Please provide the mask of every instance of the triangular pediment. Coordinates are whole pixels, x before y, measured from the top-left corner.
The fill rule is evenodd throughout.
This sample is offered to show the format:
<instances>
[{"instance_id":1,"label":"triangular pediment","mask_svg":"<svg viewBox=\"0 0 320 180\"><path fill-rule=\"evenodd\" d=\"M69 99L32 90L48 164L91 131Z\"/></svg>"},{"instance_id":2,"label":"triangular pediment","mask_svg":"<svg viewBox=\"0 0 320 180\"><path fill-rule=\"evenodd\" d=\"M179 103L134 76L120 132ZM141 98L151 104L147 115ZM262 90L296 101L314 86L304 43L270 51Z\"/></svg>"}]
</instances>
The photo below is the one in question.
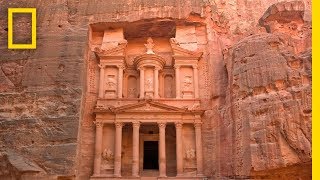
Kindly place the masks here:
<instances>
[{"instance_id":1,"label":"triangular pediment","mask_svg":"<svg viewBox=\"0 0 320 180\"><path fill-rule=\"evenodd\" d=\"M118 107L113 109L115 113L128 112L174 112L178 113L180 112L184 112L187 110L176 107L167 105L162 103L150 101L143 101L145 102L141 102L133 104L122 106Z\"/></svg>"},{"instance_id":2,"label":"triangular pediment","mask_svg":"<svg viewBox=\"0 0 320 180\"><path fill-rule=\"evenodd\" d=\"M180 57L191 58L200 59L200 57L201 57L203 53L201 52L195 51L191 51L187 49L182 48L179 44L175 39L176 38L172 38L171 37L170 42L173 52L174 57Z\"/></svg>"}]
</instances>

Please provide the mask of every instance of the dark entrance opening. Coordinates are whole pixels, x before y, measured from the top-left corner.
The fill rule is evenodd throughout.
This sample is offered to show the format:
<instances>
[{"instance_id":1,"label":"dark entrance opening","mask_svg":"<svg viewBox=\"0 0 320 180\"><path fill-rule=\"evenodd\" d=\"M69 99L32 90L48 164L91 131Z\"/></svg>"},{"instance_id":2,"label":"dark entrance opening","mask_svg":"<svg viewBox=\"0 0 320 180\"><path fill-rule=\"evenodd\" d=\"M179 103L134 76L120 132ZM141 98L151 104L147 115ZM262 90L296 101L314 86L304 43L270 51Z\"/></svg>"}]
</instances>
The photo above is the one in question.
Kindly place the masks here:
<instances>
[{"instance_id":1,"label":"dark entrance opening","mask_svg":"<svg viewBox=\"0 0 320 180\"><path fill-rule=\"evenodd\" d=\"M144 152L143 165L143 169L154 169L158 170L159 169L158 158L158 141L144 141Z\"/></svg>"}]
</instances>

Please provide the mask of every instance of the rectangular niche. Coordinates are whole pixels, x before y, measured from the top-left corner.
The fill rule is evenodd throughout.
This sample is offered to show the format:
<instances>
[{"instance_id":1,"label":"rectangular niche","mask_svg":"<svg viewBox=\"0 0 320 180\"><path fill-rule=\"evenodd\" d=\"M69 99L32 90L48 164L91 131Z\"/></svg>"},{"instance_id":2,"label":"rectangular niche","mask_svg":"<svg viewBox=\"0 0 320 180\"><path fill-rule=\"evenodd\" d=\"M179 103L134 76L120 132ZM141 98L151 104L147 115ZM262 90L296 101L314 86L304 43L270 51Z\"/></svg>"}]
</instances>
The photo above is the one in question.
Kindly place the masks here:
<instances>
[{"instance_id":1,"label":"rectangular niche","mask_svg":"<svg viewBox=\"0 0 320 180\"><path fill-rule=\"evenodd\" d=\"M117 97L118 77L118 70L117 68L112 66L107 66L105 72L104 93L104 97L107 98L115 98Z\"/></svg>"},{"instance_id":2,"label":"rectangular niche","mask_svg":"<svg viewBox=\"0 0 320 180\"><path fill-rule=\"evenodd\" d=\"M180 80L181 94L184 99L189 99L194 98L194 84L193 71L192 67L181 67L180 74Z\"/></svg>"},{"instance_id":3,"label":"rectangular niche","mask_svg":"<svg viewBox=\"0 0 320 180\"><path fill-rule=\"evenodd\" d=\"M127 90L127 97L130 98L138 98L139 90L139 86L137 77L135 76L130 75L129 77L128 75L127 87L128 85Z\"/></svg>"},{"instance_id":4,"label":"rectangular niche","mask_svg":"<svg viewBox=\"0 0 320 180\"><path fill-rule=\"evenodd\" d=\"M165 75L164 80L164 97L167 98L174 98L175 96L175 89L174 85L175 81L174 77L171 75Z\"/></svg>"},{"instance_id":5,"label":"rectangular niche","mask_svg":"<svg viewBox=\"0 0 320 180\"><path fill-rule=\"evenodd\" d=\"M101 173L104 174L113 174L114 166L114 147L115 141L114 143L115 137L115 129L114 124L105 124L103 128L103 135L102 150L101 169Z\"/></svg>"}]
</instances>

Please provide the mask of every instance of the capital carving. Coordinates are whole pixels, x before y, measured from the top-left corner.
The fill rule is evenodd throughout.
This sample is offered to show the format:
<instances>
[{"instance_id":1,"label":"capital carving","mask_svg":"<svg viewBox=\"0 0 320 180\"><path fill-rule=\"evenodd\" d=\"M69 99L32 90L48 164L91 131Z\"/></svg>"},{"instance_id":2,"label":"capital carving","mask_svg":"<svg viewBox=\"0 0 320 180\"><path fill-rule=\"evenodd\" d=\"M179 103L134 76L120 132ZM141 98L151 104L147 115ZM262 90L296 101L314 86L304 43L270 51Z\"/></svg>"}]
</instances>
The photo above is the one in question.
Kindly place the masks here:
<instances>
[{"instance_id":1,"label":"capital carving","mask_svg":"<svg viewBox=\"0 0 320 180\"><path fill-rule=\"evenodd\" d=\"M104 69L105 67L106 66L102 64L98 64L98 66L100 69Z\"/></svg>"},{"instance_id":2,"label":"capital carving","mask_svg":"<svg viewBox=\"0 0 320 180\"><path fill-rule=\"evenodd\" d=\"M98 121L94 121L94 123L96 126L96 128L100 128L103 127L103 122Z\"/></svg>"},{"instance_id":3,"label":"capital carving","mask_svg":"<svg viewBox=\"0 0 320 180\"><path fill-rule=\"evenodd\" d=\"M120 70L124 70L125 68L125 66L123 65L117 65L117 68Z\"/></svg>"},{"instance_id":4,"label":"capital carving","mask_svg":"<svg viewBox=\"0 0 320 180\"><path fill-rule=\"evenodd\" d=\"M183 127L183 123L181 122L175 122L175 125L176 129L181 129Z\"/></svg>"},{"instance_id":5,"label":"capital carving","mask_svg":"<svg viewBox=\"0 0 320 180\"><path fill-rule=\"evenodd\" d=\"M139 121L136 121L132 122L133 129L134 128L139 128L140 126L140 122Z\"/></svg>"},{"instance_id":6,"label":"capital carving","mask_svg":"<svg viewBox=\"0 0 320 180\"><path fill-rule=\"evenodd\" d=\"M117 128L122 128L124 124L123 122L115 122L116 129Z\"/></svg>"},{"instance_id":7,"label":"capital carving","mask_svg":"<svg viewBox=\"0 0 320 180\"><path fill-rule=\"evenodd\" d=\"M201 128L202 127L202 123L200 122L196 122L195 121L194 126L196 129L198 128Z\"/></svg>"},{"instance_id":8,"label":"capital carving","mask_svg":"<svg viewBox=\"0 0 320 180\"><path fill-rule=\"evenodd\" d=\"M143 67L139 67L138 70L141 71L141 70L144 71L146 69Z\"/></svg>"},{"instance_id":9,"label":"capital carving","mask_svg":"<svg viewBox=\"0 0 320 180\"><path fill-rule=\"evenodd\" d=\"M198 65L192 65L193 69L198 69Z\"/></svg>"},{"instance_id":10,"label":"capital carving","mask_svg":"<svg viewBox=\"0 0 320 180\"><path fill-rule=\"evenodd\" d=\"M158 122L158 125L160 129L163 128L167 127L166 126L166 122Z\"/></svg>"},{"instance_id":11,"label":"capital carving","mask_svg":"<svg viewBox=\"0 0 320 180\"><path fill-rule=\"evenodd\" d=\"M158 71L162 69L159 67L155 67L155 71L156 70Z\"/></svg>"},{"instance_id":12,"label":"capital carving","mask_svg":"<svg viewBox=\"0 0 320 180\"><path fill-rule=\"evenodd\" d=\"M181 65L174 65L175 70L176 69L180 69Z\"/></svg>"}]
</instances>

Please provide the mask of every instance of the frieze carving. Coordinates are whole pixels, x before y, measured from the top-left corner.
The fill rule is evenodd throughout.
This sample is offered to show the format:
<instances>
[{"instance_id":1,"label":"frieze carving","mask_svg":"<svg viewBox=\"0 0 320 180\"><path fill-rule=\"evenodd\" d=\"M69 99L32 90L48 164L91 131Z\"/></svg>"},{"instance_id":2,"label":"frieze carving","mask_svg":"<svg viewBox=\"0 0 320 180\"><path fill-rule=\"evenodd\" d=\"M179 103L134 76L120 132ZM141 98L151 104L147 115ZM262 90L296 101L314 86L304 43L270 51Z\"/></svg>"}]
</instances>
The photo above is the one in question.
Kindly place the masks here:
<instances>
[{"instance_id":1,"label":"frieze carving","mask_svg":"<svg viewBox=\"0 0 320 180\"><path fill-rule=\"evenodd\" d=\"M200 104L198 103L196 103L191 106L193 107L189 107L188 110L196 110L200 109Z\"/></svg>"}]
</instances>

